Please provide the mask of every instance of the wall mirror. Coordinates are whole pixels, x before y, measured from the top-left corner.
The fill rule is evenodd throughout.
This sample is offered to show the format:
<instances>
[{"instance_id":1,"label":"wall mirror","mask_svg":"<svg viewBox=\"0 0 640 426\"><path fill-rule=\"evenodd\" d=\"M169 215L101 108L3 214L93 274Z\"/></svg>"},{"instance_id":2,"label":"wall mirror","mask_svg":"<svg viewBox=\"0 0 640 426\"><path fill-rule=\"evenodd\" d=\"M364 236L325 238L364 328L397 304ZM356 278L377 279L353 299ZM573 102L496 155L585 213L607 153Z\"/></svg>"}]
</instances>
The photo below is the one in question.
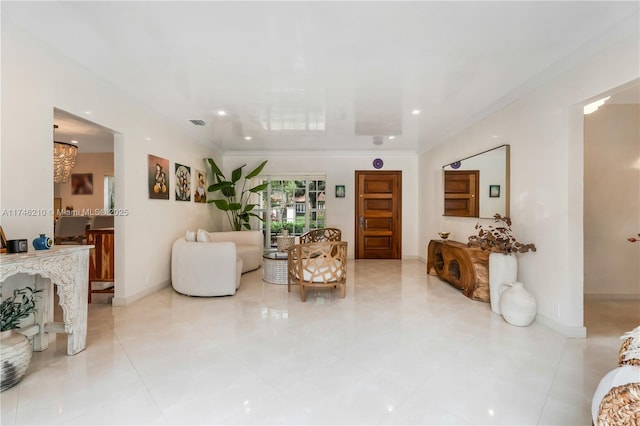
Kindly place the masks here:
<instances>
[{"instance_id":1,"label":"wall mirror","mask_svg":"<svg viewBox=\"0 0 640 426\"><path fill-rule=\"evenodd\" d=\"M497 213L503 216L509 216L509 204L510 146L505 144L501 146L479 153L443 166L444 198L444 216L491 218Z\"/></svg>"}]
</instances>

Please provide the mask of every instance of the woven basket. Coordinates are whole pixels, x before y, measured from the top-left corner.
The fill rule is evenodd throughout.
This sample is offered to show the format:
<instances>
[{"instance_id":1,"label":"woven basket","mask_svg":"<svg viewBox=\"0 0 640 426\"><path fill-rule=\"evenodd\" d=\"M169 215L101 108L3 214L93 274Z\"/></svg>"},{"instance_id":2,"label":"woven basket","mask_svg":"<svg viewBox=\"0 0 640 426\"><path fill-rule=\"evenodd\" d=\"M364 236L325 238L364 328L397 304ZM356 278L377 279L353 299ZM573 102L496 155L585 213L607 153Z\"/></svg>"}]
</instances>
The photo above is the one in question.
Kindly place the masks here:
<instances>
[{"instance_id":1,"label":"woven basket","mask_svg":"<svg viewBox=\"0 0 640 426\"><path fill-rule=\"evenodd\" d=\"M640 425L640 383L629 383L624 385L611 388L601 401L599 408L596 426L621 426Z\"/></svg>"},{"instance_id":2,"label":"woven basket","mask_svg":"<svg viewBox=\"0 0 640 426\"><path fill-rule=\"evenodd\" d=\"M620 348L618 356L618 362L619 366L628 365L640 366L640 359L636 358L632 358L625 360L624 357L625 352L628 350L632 342L633 338L629 337L624 340Z\"/></svg>"}]
</instances>

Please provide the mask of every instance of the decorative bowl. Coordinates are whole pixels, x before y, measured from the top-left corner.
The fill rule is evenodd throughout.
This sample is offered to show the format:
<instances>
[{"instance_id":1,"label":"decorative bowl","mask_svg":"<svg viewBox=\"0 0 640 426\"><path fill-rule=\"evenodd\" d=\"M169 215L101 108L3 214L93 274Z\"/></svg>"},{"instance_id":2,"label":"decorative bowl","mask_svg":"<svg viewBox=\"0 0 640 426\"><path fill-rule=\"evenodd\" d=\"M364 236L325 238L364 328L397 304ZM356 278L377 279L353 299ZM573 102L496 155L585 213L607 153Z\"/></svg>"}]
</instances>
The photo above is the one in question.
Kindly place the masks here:
<instances>
[{"instance_id":1,"label":"decorative bowl","mask_svg":"<svg viewBox=\"0 0 640 426\"><path fill-rule=\"evenodd\" d=\"M450 232L438 232L438 235L444 240L446 240L450 234Z\"/></svg>"}]
</instances>

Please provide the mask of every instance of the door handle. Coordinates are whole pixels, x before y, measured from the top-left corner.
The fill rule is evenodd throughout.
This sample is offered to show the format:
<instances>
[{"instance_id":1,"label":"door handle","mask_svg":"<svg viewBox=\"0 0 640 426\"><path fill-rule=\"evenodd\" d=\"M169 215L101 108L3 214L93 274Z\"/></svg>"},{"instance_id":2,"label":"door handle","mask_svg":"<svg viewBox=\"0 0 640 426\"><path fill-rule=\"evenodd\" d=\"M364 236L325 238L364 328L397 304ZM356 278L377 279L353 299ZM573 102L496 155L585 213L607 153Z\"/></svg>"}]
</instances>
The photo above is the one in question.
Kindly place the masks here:
<instances>
[{"instance_id":1,"label":"door handle","mask_svg":"<svg viewBox=\"0 0 640 426\"><path fill-rule=\"evenodd\" d=\"M360 216L359 221L359 225L361 229L364 229L364 217L362 216Z\"/></svg>"}]
</instances>

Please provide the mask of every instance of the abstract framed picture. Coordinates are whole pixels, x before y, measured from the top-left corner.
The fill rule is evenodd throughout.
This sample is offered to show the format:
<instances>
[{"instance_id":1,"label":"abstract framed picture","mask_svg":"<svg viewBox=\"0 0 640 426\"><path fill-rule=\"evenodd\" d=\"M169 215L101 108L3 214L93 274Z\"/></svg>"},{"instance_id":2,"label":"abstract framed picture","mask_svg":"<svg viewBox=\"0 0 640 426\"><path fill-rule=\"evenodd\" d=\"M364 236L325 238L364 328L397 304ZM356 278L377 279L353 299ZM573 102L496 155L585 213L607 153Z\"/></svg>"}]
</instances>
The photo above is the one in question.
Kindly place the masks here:
<instances>
[{"instance_id":1,"label":"abstract framed picture","mask_svg":"<svg viewBox=\"0 0 640 426\"><path fill-rule=\"evenodd\" d=\"M71 174L71 195L93 195L93 173L80 173L78 174Z\"/></svg>"},{"instance_id":2,"label":"abstract framed picture","mask_svg":"<svg viewBox=\"0 0 640 426\"><path fill-rule=\"evenodd\" d=\"M345 189L345 185L336 185L335 188L335 194L336 198L344 198L346 194Z\"/></svg>"},{"instance_id":3,"label":"abstract framed picture","mask_svg":"<svg viewBox=\"0 0 640 426\"><path fill-rule=\"evenodd\" d=\"M149 154L148 157L148 179L149 199L160 199L169 200L169 193L168 189L169 185L169 160Z\"/></svg>"},{"instance_id":4,"label":"abstract framed picture","mask_svg":"<svg viewBox=\"0 0 640 426\"><path fill-rule=\"evenodd\" d=\"M489 192L489 196L492 198L496 198L500 197L500 185L490 185Z\"/></svg>"},{"instance_id":5,"label":"abstract framed picture","mask_svg":"<svg viewBox=\"0 0 640 426\"><path fill-rule=\"evenodd\" d=\"M206 185L207 181L207 177L206 172L196 169L194 172L195 183L194 196L194 202L201 203L206 203L207 201Z\"/></svg>"},{"instance_id":6,"label":"abstract framed picture","mask_svg":"<svg viewBox=\"0 0 640 426\"><path fill-rule=\"evenodd\" d=\"M190 167L176 163L175 164L175 178L176 182L175 191L175 197L176 201L191 201L191 171Z\"/></svg>"}]
</instances>

